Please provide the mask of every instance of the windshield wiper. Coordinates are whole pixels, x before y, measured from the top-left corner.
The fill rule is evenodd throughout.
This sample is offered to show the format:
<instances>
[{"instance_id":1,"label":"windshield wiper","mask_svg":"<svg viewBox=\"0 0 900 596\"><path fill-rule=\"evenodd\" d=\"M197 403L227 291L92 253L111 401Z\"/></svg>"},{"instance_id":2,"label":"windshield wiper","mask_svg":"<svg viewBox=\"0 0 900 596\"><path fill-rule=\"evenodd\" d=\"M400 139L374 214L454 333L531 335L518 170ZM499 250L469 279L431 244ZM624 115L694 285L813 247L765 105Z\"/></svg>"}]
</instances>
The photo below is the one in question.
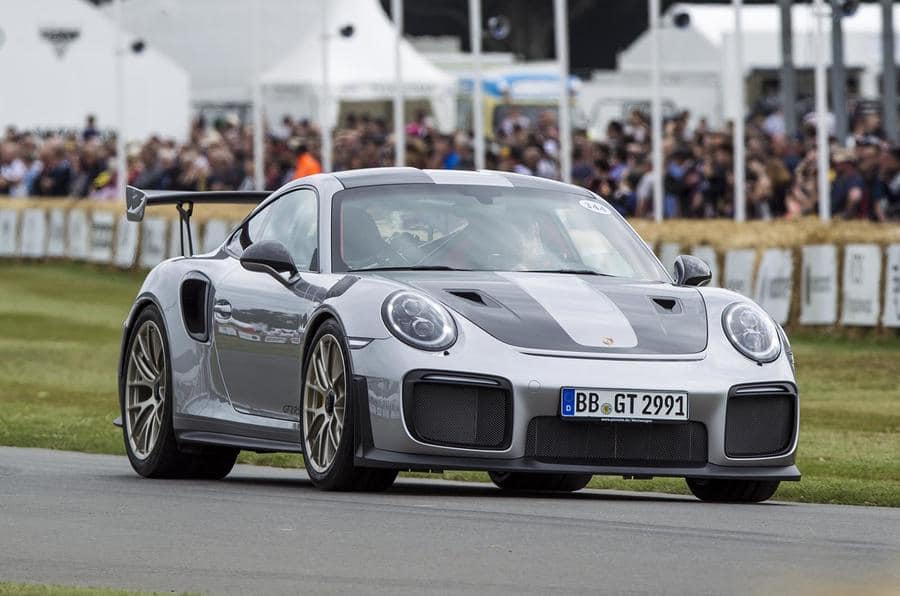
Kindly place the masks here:
<instances>
[{"instance_id":1,"label":"windshield wiper","mask_svg":"<svg viewBox=\"0 0 900 596\"><path fill-rule=\"evenodd\" d=\"M472 271L469 269L464 269L441 265L407 265L405 266L392 266L370 267L355 269L351 272L378 271L402 271L406 270L417 271Z\"/></svg>"},{"instance_id":2,"label":"windshield wiper","mask_svg":"<svg viewBox=\"0 0 900 596\"><path fill-rule=\"evenodd\" d=\"M617 277L607 273L603 273L588 269L547 269L545 270L522 270L518 272L527 273L548 273L571 274L592 275L610 277Z\"/></svg>"}]
</instances>

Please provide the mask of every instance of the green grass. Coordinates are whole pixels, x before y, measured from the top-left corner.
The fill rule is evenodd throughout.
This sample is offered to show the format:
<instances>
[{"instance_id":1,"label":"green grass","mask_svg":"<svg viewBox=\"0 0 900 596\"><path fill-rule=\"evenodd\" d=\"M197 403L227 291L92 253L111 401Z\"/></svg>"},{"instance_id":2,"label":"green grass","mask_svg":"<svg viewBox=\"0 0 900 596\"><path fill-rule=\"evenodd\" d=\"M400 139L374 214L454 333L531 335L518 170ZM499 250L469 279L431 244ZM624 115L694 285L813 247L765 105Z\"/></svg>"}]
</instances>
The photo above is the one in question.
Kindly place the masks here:
<instances>
[{"instance_id":1,"label":"green grass","mask_svg":"<svg viewBox=\"0 0 900 596\"><path fill-rule=\"evenodd\" d=\"M122 322L144 276L85 265L49 264L35 265L0 263L0 444L122 454L121 432L110 423L117 414L116 369ZM900 506L900 348L900 337L847 338L799 333L793 339L801 391L801 439L797 463L805 476L800 483L783 483L775 498L799 501ZM682 480L625 481L617 478L595 477L591 487L685 493L686 488ZM241 462L290 467L302 465L297 455L241 453ZM484 473L446 472L445 478L486 481Z\"/></svg>"},{"instance_id":2,"label":"green grass","mask_svg":"<svg viewBox=\"0 0 900 596\"><path fill-rule=\"evenodd\" d=\"M29 584L24 584L4 582L0 582L0 596L154 596L164 594L171 594L171 592L141 592L103 588Z\"/></svg>"}]
</instances>

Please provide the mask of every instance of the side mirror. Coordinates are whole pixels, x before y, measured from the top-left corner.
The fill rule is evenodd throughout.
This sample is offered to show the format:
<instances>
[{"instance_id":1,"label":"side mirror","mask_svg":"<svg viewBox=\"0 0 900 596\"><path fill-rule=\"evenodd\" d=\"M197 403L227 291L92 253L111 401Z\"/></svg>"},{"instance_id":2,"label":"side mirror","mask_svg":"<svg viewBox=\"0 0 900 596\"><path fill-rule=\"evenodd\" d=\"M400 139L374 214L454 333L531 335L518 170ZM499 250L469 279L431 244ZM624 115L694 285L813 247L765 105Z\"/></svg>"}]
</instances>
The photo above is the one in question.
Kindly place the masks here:
<instances>
[{"instance_id":1,"label":"side mirror","mask_svg":"<svg viewBox=\"0 0 900 596\"><path fill-rule=\"evenodd\" d=\"M682 286L702 286L708 284L712 276L709 266L701 259L697 257L689 255L681 255L675 258L674 267L675 284Z\"/></svg>"},{"instance_id":2,"label":"side mirror","mask_svg":"<svg viewBox=\"0 0 900 596\"><path fill-rule=\"evenodd\" d=\"M293 259L288 250L282 243L272 240L266 240L251 244L244 251L240 258L241 266L250 271L261 272L270 274L282 281L287 281L280 275L286 273L291 278L297 275L298 271Z\"/></svg>"}]
</instances>

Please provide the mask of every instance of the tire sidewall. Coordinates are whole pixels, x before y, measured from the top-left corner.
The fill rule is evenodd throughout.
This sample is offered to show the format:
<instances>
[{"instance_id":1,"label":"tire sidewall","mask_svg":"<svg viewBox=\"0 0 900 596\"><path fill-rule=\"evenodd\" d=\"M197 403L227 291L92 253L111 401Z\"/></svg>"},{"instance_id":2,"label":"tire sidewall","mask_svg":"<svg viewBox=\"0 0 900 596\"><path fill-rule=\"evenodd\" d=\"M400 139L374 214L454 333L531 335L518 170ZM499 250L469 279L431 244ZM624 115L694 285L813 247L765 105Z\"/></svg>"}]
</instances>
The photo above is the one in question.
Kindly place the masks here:
<instances>
[{"instance_id":1,"label":"tire sidewall","mask_svg":"<svg viewBox=\"0 0 900 596\"><path fill-rule=\"evenodd\" d=\"M173 401L172 381L169 346L166 328L161 315L155 306L148 306L138 315L130 329L119 387L119 402L122 419L122 432L126 453L132 466L139 475L146 476L152 476L159 466L159 461L170 442L175 443L174 432L172 423ZM158 438L149 455L144 459L138 458L132 450L129 439L126 407L127 373L133 347L138 331L148 321L152 321L160 331L162 342L164 365L165 399L163 417Z\"/></svg>"},{"instance_id":2,"label":"tire sidewall","mask_svg":"<svg viewBox=\"0 0 900 596\"><path fill-rule=\"evenodd\" d=\"M336 320L330 318L319 326L303 358L300 400L301 419L300 423L301 443L304 453L304 464L310 478L316 486L327 489L337 486L353 469L354 429L355 403L352 380L352 366L348 345L342 329ZM322 473L314 469L306 456L306 442L305 431L306 423L305 392L306 378L310 363L310 357L319 341L326 335L331 335L336 339L341 350L344 366L346 393L343 426L337 451L331 465Z\"/></svg>"}]
</instances>

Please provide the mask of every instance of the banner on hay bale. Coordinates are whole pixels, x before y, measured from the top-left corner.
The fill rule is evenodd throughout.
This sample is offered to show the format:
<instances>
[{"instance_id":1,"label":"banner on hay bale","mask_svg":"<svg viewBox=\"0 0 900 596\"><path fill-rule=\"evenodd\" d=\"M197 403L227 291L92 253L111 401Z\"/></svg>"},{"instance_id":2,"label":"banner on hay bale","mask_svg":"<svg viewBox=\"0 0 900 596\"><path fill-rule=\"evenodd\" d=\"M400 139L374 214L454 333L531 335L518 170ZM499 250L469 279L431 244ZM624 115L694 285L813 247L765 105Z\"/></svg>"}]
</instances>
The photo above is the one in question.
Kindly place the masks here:
<instances>
[{"instance_id":1,"label":"banner on hay bale","mask_svg":"<svg viewBox=\"0 0 900 596\"><path fill-rule=\"evenodd\" d=\"M755 300L763 308L780 324L784 324L788 322L792 294L793 272L793 263L791 251L786 249L768 249L763 254L757 275L755 294Z\"/></svg>"},{"instance_id":2,"label":"banner on hay bale","mask_svg":"<svg viewBox=\"0 0 900 596\"><path fill-rule=\"evenodd\" d=\"M146 268L151 268L166 259L167 254L167 236L168 220L158 217L147 217L141 223L141 237L140 266Z\"/></svg>"},{"instance_id":3,"label":"banner on hay bale","mask_svg":"<svg viewBox=\"0 0 900 596\"><path fill-rule=\"evenodd\" d=\"M668 273L673 274L675 258L681 254L681 245L677 243L665 242L660 245L658 256L662 264Z\"/></svg>"},{"instance_id":4,"label":"banner on hay bale","mask_svg":"<svg viewBox=\"0 0 900 596\"><path fill-rule=\"evenodd\" d=\"M802 247L802 265L800 295L801 301L800 323L812 325L827 325L834 324L837 320L838 283L837 274L837 247L833 245L811 245Z\"/></svg>"},{"instance_id":5,"label":"banner on hay bale","mask_svg":"<svg viewBox=\"0 0 900 596\"><path fill-rule=\"evenodd\" d=\"M704 261L709 266L711 274L711 279L708 286L719 287L720 283L719 282L720 278L719 274L718 259L716 251L712 246L703 245L699 246L695 246L692 250L692 255Z\"/></svg>"},{"instance_id":6,"label":"banner on hay bale","mask_svg":"<svg viewBox=\"0 0 900 596\"><path fill-rule=\"evenodd\" d=\"M15 256L17 251L17 240L18 212L11 209L0 209L0 256L6 256L8 257Z\"/></svg>"},{"instance_id":7,"label":"banner on hay bale","mask_svg":"<svg viewBox=\"0 0 900 596\"><path fill-rule=\"evenodd\" d=\"M887 327L900 327L900 244L892 244L887 247L886 254L885 288L884 295L884 313L882 319L882 324Z\"/></svg>"},{"instance_id":8,"label":"banner on hay bale","mask_svg":"<svg viewBox=\"0 0 900 596\"><path fill-rule=\"evenodd\" d=\"M756 254L755 249L732 249L725 252L725 266L723 287L741 294L749 298L753 298L753 277Z\"/></svg>"},{"instance_id":9,"label":"banner on hay bale","mask_svg":"<svg viewBox=\"0 0 900 596\"><path fill-rule=\"evenodd\" d=\"M121 268L131 268L134 264L136 259L138 246L140 224L135 222L129 222L124 214L117 218L116 244L114 260L114 264Z\"/></svg>"},{"instance_id":10,"label":"banner on hay bale","mask_svg":"<svg viewBox=\"0 0 900 596\"><path fill-rule=\"evenodd\" d=\"M220 219L210 219L206 224L204 228L202 249L201 252L208 253L217 249L224 241L231 230L227 221Z\"/></svg>"},{"instance_id":11,"label":"banner on hay bale","mask_svg":"<svg viewBox=\"0 0 900 596\"><path fill-rule=\"evenodd\" d=\"M48 216L49 220L48 225L48 236L47 241L46 256L51 257L64 257L66 253L66 211L60 208L54 208L49 210Z\"/></svg>"},{"instance_id":12,"label":"banner on hay bale","mask_svg":"<svg viewBox=\"0 0 900 596\"><path fill-rule=\"evenodd\" d=\"M842 324L857 326L877 326L880 310L880 296L879 288L881 273L881 248L876 244L850 244L845 247L842 286Z\"/></svg>"},{"instance_id":13,"label":"banner on hay bale","mask_svg":"<svg viewBox=\"0 0 900 596\"><path fill-rule=\"evenodd\" d=\"M19 248L19 255L25 258L43 258L46 254L47 228L46 214L43 209L30 208L26 209L22 212L22 221Z\"/></svg>"},{"instance_id":14,"label":"banner on hay bale","mask_svg":"<svg viewBox=\"0 0 900 596\"><path fill-rule=\"evenodd\" d=\"M88 258L90 249L90 229L87 218L87 214L84 210L74 209L69 212L67 231L68 229L68 255L70 259L77 260L84 260Z\"/></svg>"},{"instance_id":15,"label":"banner on hay bale","mask_svg":"<svg viewBox=\"0 0 900 596\"><path fill-rule=\"evenodd\" d=\"M115 214L110 211L95 211L91 213L90 228L90 240L88 257L92 261L98 263L109 263L112 259L114 247L115 233Z\"/></svg>"}]
</instances>

